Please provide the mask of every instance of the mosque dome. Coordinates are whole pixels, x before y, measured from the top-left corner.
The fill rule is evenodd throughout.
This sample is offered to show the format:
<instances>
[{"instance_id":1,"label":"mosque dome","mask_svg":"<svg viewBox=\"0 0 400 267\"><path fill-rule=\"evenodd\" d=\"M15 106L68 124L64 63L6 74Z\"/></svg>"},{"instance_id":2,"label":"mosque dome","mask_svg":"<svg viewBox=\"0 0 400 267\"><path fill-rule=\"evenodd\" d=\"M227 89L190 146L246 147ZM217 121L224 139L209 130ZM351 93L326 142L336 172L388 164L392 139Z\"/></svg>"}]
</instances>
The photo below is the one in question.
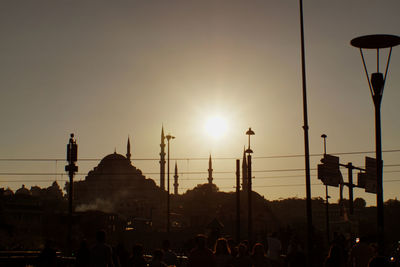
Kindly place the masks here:
<instances>
[{"instance_id":1,"label":"mosque dome","mask_svg":"<svg viewBox=\"0 0 400 267\"><path fill-rule=\"evenodd\" d=\"M30 195L30 191L24 186L26 185L22 185L22 187L17 190L16 190L15 194L20 195Z\"/></svg>"},{"instance_id":2,"label":"mosque dome","mask_svg":"<svg viewBox=\"0 0 400 267\"><path fill-rule=\"evenodd\" d=\"M132 165L130 160L124 156L115 152L106 156L101 160L97 167L88 173L88 176L91 176L95 174L98 175L104 174L105 175L137 175L141 176L142 172Z\"/></svg>"},{"instance_id":3,"label":"mosque dome","mask_svg":"<svg viewBox=\"0 0 400 267\"><path fill-rule=\"evenodd\" d=\"M104 157L100 162L98 166L99 168L103 167L107 167L116 165L121 166L126 166L130 165L130 161L124 156L115 152L112 154L110 154Z\"/></svg>"},{"instance_id":4,"label":"mosque dome","mask_svg":"<svg viewBox=\"0 0 400 267\"><path fill-rule=\"evenodd\" d=\"M6 196L10 196L14 195L14 193L8 186L7 188L4 192L5 197Z\"/></svg>"}]
</instances>

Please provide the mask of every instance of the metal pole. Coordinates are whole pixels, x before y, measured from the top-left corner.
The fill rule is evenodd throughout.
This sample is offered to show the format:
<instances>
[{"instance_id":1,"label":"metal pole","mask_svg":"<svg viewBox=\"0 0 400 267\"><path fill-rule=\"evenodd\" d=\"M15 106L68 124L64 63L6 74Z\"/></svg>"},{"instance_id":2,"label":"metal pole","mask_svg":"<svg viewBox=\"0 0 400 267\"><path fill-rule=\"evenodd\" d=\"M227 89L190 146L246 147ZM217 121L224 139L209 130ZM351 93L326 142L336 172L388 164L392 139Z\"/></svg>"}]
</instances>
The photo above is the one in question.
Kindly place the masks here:
<instances>
[{"instance_id":1,"label":"metal pole","mask_svg":"<svg viewBox=\"0 0 400 267\"><path fill-rule=\"evenodd\" d=\"M328 246L330 243L330 230L329 213L329 200L328 189L328 185L324 186L326 187L326 230L327 238Z\"/></svg>"},{"instance_id":2,"label":"metal pole","mask_svg":"<svg viewBox=\"0 0 400 267\"><path fill-rule=\"evenodd\" d=\"M167 233L171 232L170 231L170 137L169 139L167 135L167 142L168 140L167 146L168 144L167 153L167 158L168 156L167 163Z\"/></svg>"},{"instance_id":3,"label":"metal pole","mask_svg":"<svg viewBox=\"0 0 400 267\"><path fill-rule=\"evenodd\" d=\"M73 167L72 164L69 164L70 169L69 172L69 185L68 204L68 219L67 238L67 252L68 256L71 256L72 254L72 223L73 203L73 179L74 173L72 170Z\"/></svg>"},{"instance_id":4,"label":"metal pole","mask_svg":"<svg viewBox=\"0 0 400 267\"><path fill-rule=\"evenodd\" d=\"M328 185L325 185L326 193L326 228L327 242L329 247L330 241L330 230L329 213L329 200L328 189ZM322 134L321 137L323 138L324 144L324 158L326 155L326 140L327 136L326 134Z\"/></svg>"},{"instance_id":5,"label":"metal pole","mask_svg":"<svg viewBox=\"0 0 400 267\"><path fill-rule=\"evenodd\" d=\"M72 255L72 239L73 207L73 180L74 174L78 171L78 167L74 164L77 162L77 153L78 147L74 138L74 134L71 134L70 137L69 142L67 145L67 159L68 165L65 166L65 170L67 171L69 176L68 197L68 215L67 224L68 222L67 229L67 255L70 256Z\"/></svg>"},{"instance_id":6,"label":"metal pole","mask_svg":"<svg viewBox=\"0 0 400 267\"><path fill-rule=\"evenodd\" d=\"M380 98L379 100L374 101L375 107L375 117L376 139L376 149L377 171L377 209L378 243L378 252L380 256L384 256L384 250L385 252L384 243L384 213L383 190L383 172L382 174L383 168L382 158L381 135L381 108L380 104L381 96L380 95L375 98Z\"/></svg>"},{"instance_id":7,"label":"metal pole","mask_svg":"<svg viewBox=\"0 0 400 267\"><path fill-rule=\"evenodd\" d=\"M353 201L354 203L353 197L354 199L353 192L353 166L351 162L349 162L347 166L348 166L348 171L349 195L349 207L350 215L353 215L354 213L354 208Z\"/></svg>"},{"instance_id":8,"label":"metal pole","mask_svg":"<svg viewBox=\"0 0 400 267\"><path fill-rule=\"evenodd\" d=\"M308 128L309 130L308 121L307 105L306 82L305 55L304 38L303 12L303 1L299 0L300 4L300 11L301 45L302 78L303 96L303 116L304 124L303 128L304 132L305 158L305 169L306 191L306 204L307 226L307 258L308 266L312 266L312 258L311 258L313 246L312 238L313 236L312 213L311 198L310 166L309 143Z\"/></svg>"},{"instance_id":9,"label":"metal pole","mask_svg":"<svg viewBox=\"0 0 400 267\"><path fill-rule=\"evenodd\" d=\"M238 158L236 161L236 238L237 242L240 242L240 161Z\"/></svg>"},{"instance_id":10,"label":"metal pole","mask_svg":"<svg viewBox=\"0 0 400 267\"><path fill-rule=\"evenodd\" d=\"M252 169L251 154L249 154L248 157L248 240L251 247L252 241Z\"/></svg>"}]
</instances>

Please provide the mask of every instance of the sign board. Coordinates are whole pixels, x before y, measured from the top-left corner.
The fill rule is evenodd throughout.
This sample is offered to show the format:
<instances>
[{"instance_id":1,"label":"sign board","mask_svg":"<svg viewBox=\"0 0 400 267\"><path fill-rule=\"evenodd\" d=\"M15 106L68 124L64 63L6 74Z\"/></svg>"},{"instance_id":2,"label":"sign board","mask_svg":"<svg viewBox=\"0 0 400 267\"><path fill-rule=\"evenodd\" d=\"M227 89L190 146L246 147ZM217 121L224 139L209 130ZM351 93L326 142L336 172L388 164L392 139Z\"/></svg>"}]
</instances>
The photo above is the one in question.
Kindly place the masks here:
<instances>
[{"instance_id":1,"label":"sign board","mask_svg":"<svg viewBox=\"0 0 400 267\"><path fill-rule=\"evenodd\" d=\"M339 168L339 157L333 156L328 154L327 153L322 160L323 164L319 164L318 167L318 179L319 179L326 185L338 187L340 183L343 183L343 178Z\"/></svg>"},{"instance_id":2,"label":"sign board","mask_svg":"<svg viewBox=\"0 0 400 267\"><path fill-rule=\"evenodd\" d=\"M366 157L365 160L366 172L366 176L365 191L369 193L377 193L377 162L375 158Z\"/></svg>"},{"instance_id":3,"label":"sign board","mask_svg":"<svg viewBox=\"0 0 400 267\"><path fill-rule=\"evenodd\" d=\"M361 188L365 188L366 186L367 174L365 173L358 173L357 186Z\"/></svg>"}]
</instances>

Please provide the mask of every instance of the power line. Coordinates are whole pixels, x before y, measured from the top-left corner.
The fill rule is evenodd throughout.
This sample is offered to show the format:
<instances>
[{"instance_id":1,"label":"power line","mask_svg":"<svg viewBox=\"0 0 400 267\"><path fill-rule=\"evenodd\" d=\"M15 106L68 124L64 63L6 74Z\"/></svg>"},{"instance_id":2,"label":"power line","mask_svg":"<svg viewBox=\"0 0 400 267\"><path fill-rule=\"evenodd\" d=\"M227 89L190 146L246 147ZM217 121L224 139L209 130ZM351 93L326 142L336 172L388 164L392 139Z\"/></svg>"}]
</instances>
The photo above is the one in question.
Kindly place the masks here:
<instances>
[{"instance_id":1,"label":"power line","mask_svg":"<svg viewBox=\"0 0 400 267\"><path fill-rule=\"evenodd\" d=\"M0 161L17 161L15 162L22 161L62 161L66 162L66 158L0 158ZM254 159L265 159L288 158L293 158L304 157L304 154L291 154L287 155L280 155L262 156L254 157ZM329 153L332 155L343 155L364 154L372 154L376 151L355 151L353 152L345 152ZM185 158L184 156L179 158L171 158L171 160L187 161L188 160L209 160L209 157L194 157L190 158L190 157ZM159 158L134 158L130 161L159 161ZM213 157L213 160L233 160L237 159L237 157ZM77 161L100 161L104 158L81 158ZM387 150L383 150L382 153L391 153L400 152L400 149L391 149ZM318 153L316 154L310 154L311 157L323 156L323 154ZM109 159L112 160L127 160L125 159Z\"/></svg>"},{"instance_id":2,"label":"power line","mask_svg":"<svg viewBox=\"0 0 400 267\"><path fill-rule=\"evenodd\" d=\"M40 175L47 176L60 176L67 174L63 172L37 172L39 173L33 172L0 172L0 176L42 176ZM253 173L264 173L285 172L289 172L304 171L304 168L293 168L289 169L280 169L258 170L254 170ZM133 175L136 173L128 172L122 172L120 173L98 173L98 175L107 175L114 176L129 175ZM188 172L179 172L178 174L182 175L203 174L208 174L208 171L190 171ZM213 174L234 174L234 171L213 171ZM153 172L143 173L142 171L142 175L159 175L159 172ZM384 167L399 167L400 164L389 164ZM386 173L399 172L399 170L394 170L392 171L386 171ZM76 175L89 175L86 173L76 173ZM310 171L316 171L316 168L311 168Z\"/></svg>"}]
</instances>

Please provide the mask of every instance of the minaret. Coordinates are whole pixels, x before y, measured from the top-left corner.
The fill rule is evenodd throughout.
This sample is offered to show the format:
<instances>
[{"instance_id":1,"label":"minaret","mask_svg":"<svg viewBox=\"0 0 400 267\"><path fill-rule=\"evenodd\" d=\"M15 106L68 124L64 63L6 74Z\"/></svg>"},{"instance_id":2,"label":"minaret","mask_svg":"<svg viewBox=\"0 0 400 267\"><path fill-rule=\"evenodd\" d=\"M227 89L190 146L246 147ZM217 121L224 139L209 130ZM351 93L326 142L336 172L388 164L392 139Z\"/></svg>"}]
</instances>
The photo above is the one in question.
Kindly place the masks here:
<instances>
[{"instance_id":1,"label":"minaret","mask_svg":"<svg viewBox=\"0 0 400 267\"><path fill-rule=\"evenodd\" d=\"M211 154L210 153L209 162L208 177L208 183L211 184L212 184L213 179L212 174L213 171L212 166Z\"/></svg>"},{"instance_id":2,"label":"minaret","mask_svg":"<svg viewBox=\"0 0 400 267\"><path fill-rule=\"evenodd\" d=\"M178 180L178 176L179 178L178 173L177 164L175 161L175 167L174 182L174 194L177 195L178 195L178 185L179 187Z\"/></svg>"},{"instance_id":3,"label":"minaret","mask_svg":"<svg viewBox=\"0 0 400 267\"><path fill-rule=\"evenodd\" d=\"M162 125L161 137L161 141L160 148L161 146L160 158L160 162L159 160L160 166L160 188L164 190L165 190L165 166L166 162L165 157L166 153L165 152L165 141L164 143L165 138L163 126Z\"/></svg>"},{"instance_id":4,"label":"minaret","mask_svg":"<svg viewBox=\"0 0 400 267\"><path fill-rule=\"evenodd\" d=\"M130 139L128 135L127 148L127 152L126 157L130 162L131 158L131 154L130 152L131 150Z\"/></svg>"},{"instance_id":5,"label":"minaret","mask_svg":"<svg viewBox=\"0 0 400 267\"><path fill-rule=\"evenodd\" d=\"M248 179L247 163L245 150L245 148L243 152L242 169L242 189L243 191L247 191Z\"/></svg>"}]
</instances>

